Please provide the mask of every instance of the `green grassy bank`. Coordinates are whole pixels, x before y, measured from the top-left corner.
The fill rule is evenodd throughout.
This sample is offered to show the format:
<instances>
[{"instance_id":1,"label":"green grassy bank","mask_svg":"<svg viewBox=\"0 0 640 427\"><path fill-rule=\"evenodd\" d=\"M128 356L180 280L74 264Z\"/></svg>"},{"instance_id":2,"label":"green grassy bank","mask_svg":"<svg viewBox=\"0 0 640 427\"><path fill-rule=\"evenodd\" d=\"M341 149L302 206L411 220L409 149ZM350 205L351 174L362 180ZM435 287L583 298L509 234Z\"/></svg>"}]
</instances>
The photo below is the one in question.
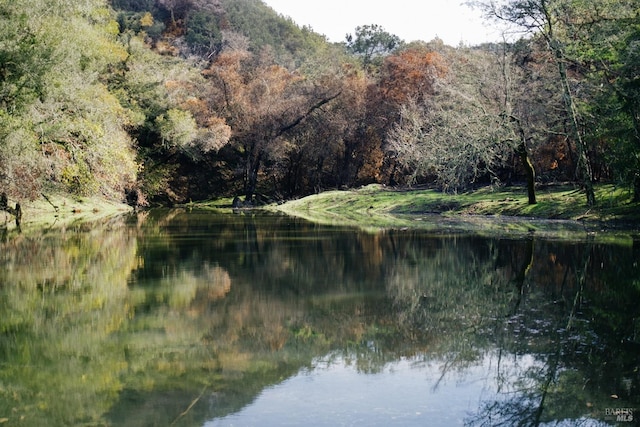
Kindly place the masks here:
<instances>
[{"instance_id":1,"label":"green grassy bank","mask_svg":"<svg viewBox=\"0 0 640 427\"><path fill-rule=\"evenodd\" d=\"M600 185L596 187L597 206L592 207L586 206L586 198L581 190L568 186L552 186L539 189L537 193L538 204L528 205L525 189L512 187L496 188L487 187L464 193L452 195L431 189L411 190L390 189L379 185L370 185L357 190L324 192L269 208L317 222L377 228L384 227L412 227L422 220L438 215L440 223L444 222L452 223L463 220L467 223L478 223L478 227L487 227L487 222L500 222L503 228L507 224L515 229L521 226L528 230L538 227L549 227L551 222L545 221L545 225L539 225L539 220L553 220L551 224L562 224L566 227L625 228L640 228L640 204L632 202L632 195L628 190L616 188L612 185Z\"/></svg>"},{"instance_id":2,"label":"green grassy bank","mask_svg":"<svg viewBox=\"0 0 640 427\"><path fill-rule=\"evenodd\" d=\"M21 202L22 213L21 228L24 231L31 229L39 229L54 226L63 226L78 222L95 220L123 213L129 212L133 209L126 204L99 197L74 197L67 195L51 195L40 197L33 201ZM16 228L15 217L7 212L0 211L0 225L10 229ZM9 201L11 207L15 207L15 202Z\"/></svg>"},{"instance_id":3,"label":"green grassy bank","mask_svg":"<svg viewBox=\"0 0 640 427\"><path fill-rule=\"evenodd\" d=\"M487 230L495 227L509 231L527 231L560 227L564 229L576 228L640 230L640 203L633 203L630 191L610 185L596 185L597 206L587 207L584 192L571 186L551 186L539 189L537 193L538 204L528 205L525 190L517 187L492 188L487 187L460 194L449 194L431 189L395 189L377 185L370 185L355 190L329 191L280 204L267 206L267 210L280 212L325 224L353 226L372 229L409 227L414 228L443 227ZM130 211L130 207L124 204L97 198L74 198L67 196L51 196L22 204L22 228L38 228L96 219ZM218 212L231 212L231 199L221 199L212 202L190 203L187 207L212 209ZM0 212L0 220L8 227L14 227L14 218L6 212Z\"/></svg>"}]
</instances>

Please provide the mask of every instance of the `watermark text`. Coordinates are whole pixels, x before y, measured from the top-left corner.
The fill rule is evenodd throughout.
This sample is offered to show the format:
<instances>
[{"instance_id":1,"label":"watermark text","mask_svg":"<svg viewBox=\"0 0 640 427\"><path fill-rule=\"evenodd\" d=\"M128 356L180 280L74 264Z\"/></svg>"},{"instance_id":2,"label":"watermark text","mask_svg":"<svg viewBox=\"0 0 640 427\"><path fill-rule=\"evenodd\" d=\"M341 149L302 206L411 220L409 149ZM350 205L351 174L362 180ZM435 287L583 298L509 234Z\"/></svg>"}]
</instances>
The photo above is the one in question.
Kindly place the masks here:
<instances>
[{"instance_id":1,"label":"watermark text","mask_svg":"<svg viewBox=\"0 0 640 427\"><path fill-rule=\"evenodd\" d=\"M606 421L625 422L634 422L634 414L636 410L633 408L606 408L604 411L604 416Z\"/></svg>"}]
</instances>

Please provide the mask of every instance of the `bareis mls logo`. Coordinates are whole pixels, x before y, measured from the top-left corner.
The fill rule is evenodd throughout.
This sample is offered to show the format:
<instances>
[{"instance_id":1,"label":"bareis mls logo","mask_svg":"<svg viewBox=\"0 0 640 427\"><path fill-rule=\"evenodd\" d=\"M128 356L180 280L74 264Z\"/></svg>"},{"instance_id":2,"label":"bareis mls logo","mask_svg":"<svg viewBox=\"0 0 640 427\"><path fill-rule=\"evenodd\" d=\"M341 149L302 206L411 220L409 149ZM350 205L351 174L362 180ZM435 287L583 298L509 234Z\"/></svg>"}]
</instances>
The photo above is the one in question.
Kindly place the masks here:
<instances>
[{"instance_id":1,"label":"bareis mls logo","mask_svg":"<svg viewBox=\"0 0 640 427\"><path fill-rule=\"evenodd\" d=\"M606 408L604 413L605 419L609 421L624 422L633 422L634 418L634 408Z\"/></svg>"}]
</instances>

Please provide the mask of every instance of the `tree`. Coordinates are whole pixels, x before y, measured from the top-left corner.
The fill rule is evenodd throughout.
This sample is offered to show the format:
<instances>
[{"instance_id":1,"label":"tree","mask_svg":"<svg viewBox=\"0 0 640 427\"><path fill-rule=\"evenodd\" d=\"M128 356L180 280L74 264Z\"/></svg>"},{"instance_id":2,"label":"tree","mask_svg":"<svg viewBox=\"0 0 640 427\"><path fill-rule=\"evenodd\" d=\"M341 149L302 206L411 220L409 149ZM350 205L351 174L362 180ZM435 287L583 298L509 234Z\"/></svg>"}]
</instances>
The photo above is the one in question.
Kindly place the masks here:
<instances>
[{"instance_id":1,"label":"tree","mask_svg":"<svg viewBox=\"0 0 640 427\"><path fill-rule=\"evenodd\" d=\"M81 2L29 0L22 2L3 3L0 7L0 29L3 37L0 46L2 80L0 84L1 99L0 114L0 163L2 184L10 197L35 199L44 191L63 191L85 195L101 194L108 197L121 198L125 188L135 180L137 170L131 139L124 129L131 123L129 113L108 90L103 79L108 69L126 56L126 51L116 41L118 27L103 2L98 0Z\"/></svg>"},{"instance_id":2,"label":"tree","mask_svg":"<svg viewBox=\"0 0 640 427\"><path fill-rule=\"evenodd\" d=\"M565 15L576 12L566 0L513 0L501 5L492 0L484 3L479 3L489 16L517 25L528 33L541 36L545 41L548 49L553 55L557 68L558 78L561 85L565 109L569 122L570 134L576 145L577 151L579 173L586 193L587 205L592 206L596 203L593 185L593 174L588 155L588 147L581 131L579 112L576 103L573 86L570 81L568 70L568 65L572 59L568 56L567 41L563 36L564 25L563 19Z\"/></svg>"},{"instance_id":3,"label":"tree","mask_svg":"<svg viewBox=\"0 0 640 427\"><path fill-rule=\"evenodd\" d=\"M206 58L211 58L220 48L222 37L220 30L216 21L216 17L211 13L200 11L190 14L187 26L185 38L191 49L200 56Z\"/></svg>"},{"instance_id":4,"label":"tree","mask_svg":"<svg viewBox=\"0 0 640 427\"><path fill-rule=\"evenodd\" d=\"M369 69L375 62L378 58L382 58L402 46L403 42L398 36L389 33L380 26L376 24L355 27L355 35L347 34L346 39L348 51L362 58L362 62L365 69Z\"/></svg>"},{"instance_id":5,"label":"tree","mask_svg":"<svg viewBox=\"0 0 640 427\"><path fill-rule=\"evenodd\" d=\"M481 50L457 51L450 50L441 62L446 62L448 72L433 80L429 95L418 99L415 95L400 107L399 118L387 133L387 144L393 156L410 171L409 183L423 179L432 178L444 190L457 191L467 188L479 179L489 179L493 182L499 182L499 173L515 152L528 159L526 148L527 137L523 135L523 123L515 118L512 73L504 59L499 58L493 53Z\"/></svg>"},{"instance_id":6,"label":"tree","mask_svg":"<svg viewBox=\"0 0 640 427\"><path fill-rule=\"evenodd\" d=\"M607 117L612 117L616 125L612 129L619 144L615 150L618 154L620 174L623 182L631 184L634 190L634 201L640 202L640 82L636 71L640 68L640 26L636 25L631 33L624 38L625 42L620 51L620 62L613 68L612 72L605 73L606 81L613 82L613 92L617 105L621 106L621 110L610 109Z\"/></svg>"},{"instance_id":7,"label":"tree","mask_svg":"<svg viewBox=\"0 0 640 427\"><path fill-rule=\"evenodd\" d=\"M232 30L247 37L252 52L257 53L267 46L273 51L275 61L279 64L291 69L299 67L302 61L314 55L318 49L326 47L326 38L312 31L307 27L300 28L291 18L281 16L277 12L260 0L219 0L225 11L221 20L220 28L224 30Z\"/></svg>"},{"instance_id":8,"label":"tree","mask_svg":"<svg viewBox=\"0 0 640 427\"><path fill-rule=\"evenodd\" d=\"M586 120L589 131L586 136L592 143L603 147L601 155L608 163L604 166L612 171L617 181L634 189L634 199L640 200L640 129L640 93L638 86L637 70L640 66L640 56L638 52L638 44L640 40L640 18L636 2L626 0L597 2L586 1L573 3L574 12L569 16L563 17L563 24L566 28L567 37L572 41L566 45L575 66L579 66L585 78L581 85L582 99L578 98L577 106L581 114Z\"/></svg>"},{"instance_id":9,"label":"tree","mask_svg":"<svg viewBox=\"0 0 640 427\"><path fill-rule=\"evenodd\" d=\"M503 110L501 113L508 121L512 126L515 137L513 144L517 155L520 160L525 172L527 185L528 204L532 205L537 203L535 187L535 181L536 175L534 166L529 155L529 148L528 148L530 136L525 127L526 113L528 107L518 111L517 108L518 101L523 101L523 98L530 99L530 98L522 95L523 91L519 93L521 99L517 99L515 94L517 85L521 82L515 82L517 76L521 76L522 73L516 74L517 68L513 66L514 60L517 56L513 54L508 55L506 43L502 43L501 56L499 60L502 80L500 85L502 98ZM526 91L531 86L523 84Z\"/></svg>"},{"instance_id":10,"label":"tree","mask_svg":"<svg viewBox=\"0 0 640 427\"><path fill-rule=\"evenodd\" d=\"M433 176L437 184L445 191L458 191L466 188L480 178L487 175L496 178L496 168L507 161L509 150L504 150L503 143L507 138L504 125L497 114L489 114L483 111L483 105L449 86L440 93L448 101L432 100L424 104L409 102L402 107L400 121L390 130L387 139L390 148L400 162L412 169L411 181L415 181L419 176ZM451 109L451 103L464 104L464 108Z\"/></svg>"},{"instance_id":11,"label":"tree","mask_svg":"<svg viewBox=\"0 0 640 427\"><path fill-rule=\"evenodd\" d=\"M362 137L362 131L367 122L366 95L369 79L360 69L349 66L345 66L326 74L316 83L323 87L332 87L340 96L317 111L297 129L291 139L293 143L287 160L291 169L285 190L295 190L294 194L307 194L313 192L318 192L327 187L335 188L376 181L381 168L375 160L382 157L379 141Z\"/></svg>"},{"instance_id":12,"label":"tree","mask_svg":"<svg viewBox=\"0 0 640 427\"><path fill-rule=\"evenodd\" d=\"M379 85L382 97L388 102L398 105L402 105L410 99L420 102L427 99L434 92L434 88L438 80L444 78L448 70L443 57L438 53L429 49L425 46L418 46L400 50L398 53L386 57L381 67Z\"/></svg>"},{"instance_id":13,"label":"tree","mask_svg":"<svg viewBox=\"0 0 640 427\"><path fill-rule=\"evenodd\" d=\"M162 144L166 147L184 147L193 142L197 136L197 125L195 120L189 112L173 108L169 110L164 114L159 116L155 119L162 140Z\"/></svg>"},{"instance_id":14,"label":"tree","mask_svg":"<svg viewBox=\"0 0 640 427\"><path fill-rule=\"evenodd\" d=\"M385 139L389 129L399 120L401 107L410 101L420 104L433 95L438 81L444 77L448 69L442 56L424 44L412 44L400 49L382 59L376 75L368 73L370 79L365 91L365 113L356 140L350 140L351 151L357 153L356 157L350 154L351 158L357 159L357 183L383 182L396 183L397 165L394 158L386 155Z\"/></svg>"},{"instance_id":15,"label":"tree","mask_svg":"<svg viewBox=\"0 0 640 427\"><path fill-rule=\"evenodd\" d=\"M171 203L187 201L192 195L187 193L197 187L202 187L198 193L199 197L209 197L208 187L195 183L209 167L208 158L230 141L230 128L223 118L219 117L208 103L207 94L208 81L201 75L201 70L191 66L179 58L161 56L148 49L141 35L122 34L127 46L127 57L113 71L109 78L110 89L130 112L133 120L128 129L137 142L137 153L141 168L136 187L131 193L133 199L156 199Z\"/></svg>"},{"instance_id":16,"label":"tree","mask_svg":"<svg viewBox=\"0 0 640 427\"><path fill-rule=\"evenodd\" d=\"M173 29L177 28L178 21L184 19L189 10L193 7L193 2L190 0L157 0L158 4L166 9L170 12L171 22Z\"/></svg>"},{"instance_id":17,"label":"tree","mask_svg":"<svg viewBox=\"0 0 640 427\"><path fill-rule=\"evenodd\" d=\"M305 80L303 76L275 64L266 50L260 55L254 55L247 51L230 50L222 52L204 73L211 81L210 103L225 118L232 128L231 142L242 159L242 170L243 190L246 201L251 202L256 191L260 174L265 163L279 151L285 141L284 135L291 132L314 112L338 97L340 93L314 84Z\"/></svg>"},{"instance_id":18,"label":"tree","mask_svg":"<svg viewBox=\"0 0 640 427\"><path fill-rule=\"evenodd\" d=\"M53 50L50 45L51 41L47 40L49 34L41 32L34 23L30 22L26 14L15 3L2 3L0 7L0 33L2 37L0 44L0 108L11 113L15 112L36 98L44 95L45 76L51 65Z\"/></svg>"}]
</instances>

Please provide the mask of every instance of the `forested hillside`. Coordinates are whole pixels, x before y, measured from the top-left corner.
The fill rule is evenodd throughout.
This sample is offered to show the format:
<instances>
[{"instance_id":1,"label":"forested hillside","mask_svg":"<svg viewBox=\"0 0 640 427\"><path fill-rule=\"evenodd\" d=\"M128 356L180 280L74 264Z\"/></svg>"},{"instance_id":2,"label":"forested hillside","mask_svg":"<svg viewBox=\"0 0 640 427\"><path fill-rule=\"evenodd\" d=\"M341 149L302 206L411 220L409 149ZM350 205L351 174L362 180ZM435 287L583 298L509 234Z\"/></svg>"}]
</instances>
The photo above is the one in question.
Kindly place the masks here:
<instances>
[{"instance_id":1,"label":"forested hillside","mask_svg":"<svg viewBox=\"0 0 640 427\"><path fill-rule=\"evenodd\" d=\"M0 0L0 192L17 202L55 193L98 195L139 205L179 203L225 195L242 195L248 203L297 197L330 188L343 188L377 182L392 185L431 184L452 192L485 183L528 183L530 203L535 202L535 183L577 182L584 188L588 204L597 203L592 191L595 182L608 181L626 187L640 200L640 15L634 1L559 0L524 2L513 0L497 10L488 1L481 5L488 18L507 20L524 31L518 42L453 48L438 40L406 43L377 25L362 25L341 44L332 44L309 28L303 28L256 0Z\"/></svg>"}]
</instances>

